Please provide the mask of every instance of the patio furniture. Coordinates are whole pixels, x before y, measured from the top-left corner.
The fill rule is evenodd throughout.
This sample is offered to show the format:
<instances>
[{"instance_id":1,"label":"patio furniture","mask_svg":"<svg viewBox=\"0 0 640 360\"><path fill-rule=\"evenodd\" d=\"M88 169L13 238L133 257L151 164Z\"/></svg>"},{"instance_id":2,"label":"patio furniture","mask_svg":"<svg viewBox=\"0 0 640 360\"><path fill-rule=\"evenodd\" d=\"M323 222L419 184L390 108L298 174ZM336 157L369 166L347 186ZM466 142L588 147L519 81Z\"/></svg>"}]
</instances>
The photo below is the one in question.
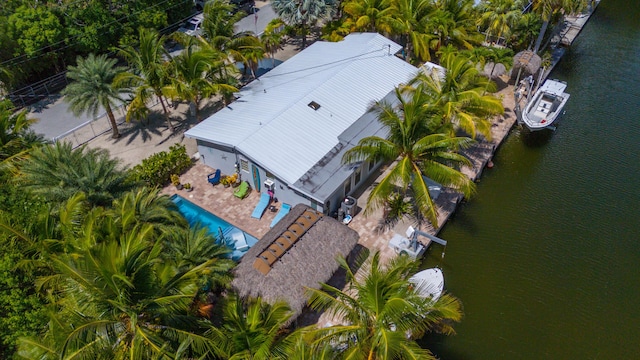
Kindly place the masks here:
<instances>
[{"instance_id":1,"label":"patio furniture","mask_svg":"<svg viewBox=\"0 0 640 360\"><path fill-rule=\"evenodd\" d=\"M259 219L261 218L270 201L270 196L266 193L261 193L261 196L259 201L251 216L254 218Z\"/></svg>"},{"instance_id":2,"label":"patio furniture","mask_svg":"<svg viewBox=\"0 0 640 360\"><path fill-rule=\"evenodd\" d=\"M234 196L240 199L241 199L245 198L248 194L249 190L249 184L245 181L241 183L241 184L234 192Z\"/></svg>"},{"instance_id":3,"label":"patio furniture","mask_svg":"<svg viewBox=\"0 0 640 360\"><path fill-rule=\"evenodd\" d=\"M291 207L289 204L283 203L280 209L276 215L271 223L270 227L274 227L286 214L290 211Z\"/></svg>"},{"instance_id":4,"label":"patio furniture","mask_svg":"<svg viewBox=\"0 0 640 360\"><path fill-rule=\"evenodd\" d=\"M221 170L219 169L218 169L213 173L212 173L207 176L208 182L212 184L212 185L216 185L220 183L221 174Z\"/></svg>"}]
</instances>

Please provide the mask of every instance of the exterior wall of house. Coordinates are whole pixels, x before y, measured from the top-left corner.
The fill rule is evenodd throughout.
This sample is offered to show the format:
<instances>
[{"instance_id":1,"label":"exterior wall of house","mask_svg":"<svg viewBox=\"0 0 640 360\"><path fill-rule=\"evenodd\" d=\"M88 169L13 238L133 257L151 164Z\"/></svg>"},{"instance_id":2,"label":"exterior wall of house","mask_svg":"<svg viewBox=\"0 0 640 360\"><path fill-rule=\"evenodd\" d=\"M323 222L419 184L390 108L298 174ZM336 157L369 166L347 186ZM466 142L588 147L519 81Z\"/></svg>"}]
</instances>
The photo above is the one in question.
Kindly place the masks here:
<instances>
[{"instance_id":1,"label":"exterior wall of house","mask_svg":"<svg viewBox=\"0 0 640 360\"><path fill-rule=\"evenodd\" d=\"M205 142L198 140L197 143L198 151L200 155L200 159L208 166L214 169L221 169L222 174L229 175L235 173L236 156L231 148L227 148L214 144Z\"/></svg>"},{"instance_id":2,"label":"exterior wall of house","mask_svg":"<svg viewBox=\"0 0 640 360\"><path fill-rule=\"evenodd\" d=\"M222 173L227 175L232 174L236 171L236 162L238 165L238 169L241 179L248 182L251 188L255 191L257 189L253 174L253 166L257 166L260 182L259 186L260 192L267 192L264 183L267 179L271 179L274 183L273 188L274 195L280 203L285 203L294 206L300 203L310 206L322 211L323 207L320 205L291 188L286 182L280 180L252 161L241 154L236 154L232 148L222 146L198 140L197 144L200 157L204 164L214 169L221 169Z\"/></svg>"},{"instance_id":3,"label":"exterior wall of house","mask_svg":"<svg viewBox=\"0 0 640 360\"><path fill-rule=\"evenodd\" d=\"M345 197L354 194L366 183L369 178L380 166L382 162L372 164L365 162L353 172L346 182L337 187L330 197L323 203L319 203L292 188L288 184L269 173L264 169L241 154L236 154L232 148L201 141L197 141L198 149L201 159L206 165L216 169L221 169L222 173L227 175L232 174L236 171L236 162L238 166L238 170L242 180L248 182L253 190L257 189L253 173L253 165L257 168L260 182L259 187L261 193L267 191L264 184L267 179L273 180L273 193L280 203L286 203L292 206L302 203L328 215L332 215L337 211ZM361 208L365 204L359 204Z\"/></svg>"},{"instance_id":4,"label":"exterior wall of house","mask_svg":"<svg viewBox=\"0 0 640 360\"><path fill-rule=\"evenodd\" d=\"M377 163L364 162L359 168L355 169L352 174L341 186L337 188L324 205L325 212L323 213L330 215L335 215L342 202L346 197L355 193L360 193L361 188L364 186L373 174L377 174L377 169L382 165L382 161L375 162ZM358 204L359 207L363 208L366 204ZM360 176L355 175L360 171Z\"/></svg>"}]
</instances>

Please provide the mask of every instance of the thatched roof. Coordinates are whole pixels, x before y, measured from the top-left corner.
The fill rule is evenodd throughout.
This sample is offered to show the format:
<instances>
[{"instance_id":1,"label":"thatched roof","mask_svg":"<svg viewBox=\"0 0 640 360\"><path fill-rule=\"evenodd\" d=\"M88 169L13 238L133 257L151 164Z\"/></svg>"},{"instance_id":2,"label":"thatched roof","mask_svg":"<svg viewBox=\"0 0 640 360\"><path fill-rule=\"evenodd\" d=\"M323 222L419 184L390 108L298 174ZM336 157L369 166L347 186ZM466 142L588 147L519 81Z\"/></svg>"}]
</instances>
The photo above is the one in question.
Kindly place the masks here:
<instances>
[{"instance_id":1,"label":"thatched roof","mask_svg":"<svg viewBox=\"0 0 640 360\"><path fill-rule=\"evenodd\" d=\"M525 50L516 54L513 59L512 75L518 73L521 68L523 71L522 76L532 75L536 73L541 66L542 62L540 56L529 50Z\"/></svg>"},{"instance_id":2,"label":"thatched roof","mask_svg":"<svg viewBox=\"0 0 640 360\"><path fill-rule=\"evenodd\" d=\"M359 237L357 232L328 216L323 216L316 222L271 266L271 270L265 274L254 267L254 263L258 257L306 211L311 210L308 206L300 204L296 206L253 246L248 250L235 270L235 276L232 285L241 297L260 297L268 303L273 303L281 299L288 303L294 314L292 319L300 315L307 302L305 287L318 288L320 283L326 283L339 267L335 259L339 256L347 257L356 245Z\"/></svg>"}]
</instances>

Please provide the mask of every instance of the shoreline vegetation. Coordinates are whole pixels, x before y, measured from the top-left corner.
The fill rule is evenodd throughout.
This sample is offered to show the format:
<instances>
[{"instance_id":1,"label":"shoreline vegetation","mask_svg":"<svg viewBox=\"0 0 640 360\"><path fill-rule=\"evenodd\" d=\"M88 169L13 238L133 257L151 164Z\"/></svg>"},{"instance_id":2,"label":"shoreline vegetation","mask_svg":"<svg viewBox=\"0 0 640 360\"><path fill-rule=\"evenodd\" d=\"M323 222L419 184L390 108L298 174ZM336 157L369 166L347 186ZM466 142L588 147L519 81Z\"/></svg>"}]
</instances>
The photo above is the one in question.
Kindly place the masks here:
<instances>
[{"instance_id":1,"label":"shoreline vegetation","mask_svg":"<svg viewBox=\"0 0 640 360\"><path fill-rule=\"evenodd\" d=\"M51 145L30 130L33 121L26 111L13 113L8 102L0 102L0 119L5 126L0 142L0 177L7 185L0 190L0 274L4 274L0 288L3 334L0 357L7 358L158 358L229 358L247 354L256 358L282 359L297 355L307 358L342 358L364 353L368 359L409 358L431 359L436 357L415 342L427 332L454 334L453 324L462 320L462 302L449 293L435 302L419 296L407 280L417 271L420 263L395 254L387 245L392 229L378 230L378 220L387 217L387 208L355 217L348 226L360 234L359 244L371 251L355 268L345 259L338 260L345 278L340 289L324 284L318 289L309 289L309 306L322 314L313 326L291 327L291 310L286 303L268 304L261 299L240 299L231 286L235 264L225 256L229 250L204 229L191 229L166 195L180 191L167 180L163 189L132 177L130 167L161 151L164 161L178 155L182 162L189 163L188 155L196 152L195 141L184 138L184 131L233 101L233 95L244 82L255 78L259 60L268 57L284 62L305 47L312 30L337 11L319 0L317 13L303 12L305 19L298 19L288 0L272 0L273 7L283 20L274 21L262 37L234 34L233 27L241 15L233 15L228 4L213 2L205 6L204 37L176 37L186 50L167 66L161 50L167 38L141 28L137 48L126 42L118 51L131 67L123 69L104 55L81 57L71 71L76 82L67 95L75 113L97 113L98 108L106 108L112 127L98 134L88 125L68 135L75 143L61 141ZM470 163L458 169L475 184L516 122L514 88L505 68L505 74L493 77L504 112L489 119L490 141L480 140L460 152ZM162 171L177 184L188 184L190 200L208 209L213 201L228 213L248 215L258 199L250 194L246 200L233 199L232 191L206 184L205 166L198 162L185 172L168 169L161 161L152 161L144 171ZM483 44L494 45L507 37L507 18L519 12L520 1L488 0L481 4L496 7L493 17L476 19L485 29ZM585 8L587 1L575 0L574 8L564 9L553 0L545 0L544 9L533 24L544 29L552 20L565 19L574 39L600 2L591 2L587 16L565 17L563 13ZM445 59L455 51L452 43L463 40L440 34L421 45L408 42L405 48L408 61L423 63L431 58ZM380 22L362 26L360 0L353 0L343 7L346 19L325 25L324 39L336 40L347 31L375 31ZM463 198L462 193L447 187L436 201L437 219L421 222L423 230L437 235ZM471 0L434 0L433 16L471 6ZM440 137L461 130L461 125L450 118L437 125ZM252 235L262 237L275 214L268 214L253 228ZM543 37L531 31L524 40L539 49ZM499 15L497 7L499 1L511 2L511 12ZM114 107L127 95L128 103L121 116ZM241 59L246 71L240 75L231 59ZM11 74L0 66L0 87ZM380 178L390 174L394 163L381 169ZM279 32L286 25L289 35L286 44ZM544 66L552 70L562 53ZM398 13L404 2L397 0L392 3ZM388 31L398 31L400 24L391 22ZM417 29L408 29L395 35L400 38ZM360 197L368 196L370 186Z\"/></svg>"}]
</instances>

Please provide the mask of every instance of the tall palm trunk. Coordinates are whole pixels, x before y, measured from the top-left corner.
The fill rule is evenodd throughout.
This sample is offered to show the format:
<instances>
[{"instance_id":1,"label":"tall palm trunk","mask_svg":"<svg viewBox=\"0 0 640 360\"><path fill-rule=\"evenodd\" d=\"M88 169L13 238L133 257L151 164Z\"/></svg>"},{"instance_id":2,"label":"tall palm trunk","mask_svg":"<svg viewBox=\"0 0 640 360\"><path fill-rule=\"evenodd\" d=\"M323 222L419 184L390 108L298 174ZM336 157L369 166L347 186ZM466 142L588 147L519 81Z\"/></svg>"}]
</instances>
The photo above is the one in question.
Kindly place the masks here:
<instances>
[{"instance_id":1,"label":"tall palm trunk","mask_svg":"<svg viewBox=\"0 0 640 360\"><path fill-rule=\"evenodd\" d=\"M116 139L121 137L119 136L121 136L118 130L116 120L110 105L107 101L104 105L107 113L107 115L111 125L113 133L112 134L112 138Z\"/></svg>"},{"instance_id":2,"label":"tall palm trunk","mask_svg":"<svg viewBox=\"0 0 640 360\"><path fill-rule=\"evenodd\" d=\"M175 130L170 120L169 112L168 111L164 101L163 97L160 93L156 93L156 95L159 99L161 104L162 105L165 116L165 118L169 127L172 133Z\"/></svg>"},{"instance_id":3,"label":"tall palm trunk","mask_svg":"<svg viewBox=\"0 0 640 360\"><path fill-rule=\"evenodd\" d=\"M302 45L302 49L305 49L307 44L307 28L306 21L303 20L301 24L302 32L303 30Z\"/></svg>"},{"instance_id":4,"label":"tall palm trunk","mask_svg":"<svg viewBox=\"0 0 640 360\"><path fill-rule=\"evenodd\" d=\"M543 39L549 24L549 21L547 20L543 22L540 32L536 41L535 46L533 52L537 54L541 45Z\"/></svg>"}]
</instances>

